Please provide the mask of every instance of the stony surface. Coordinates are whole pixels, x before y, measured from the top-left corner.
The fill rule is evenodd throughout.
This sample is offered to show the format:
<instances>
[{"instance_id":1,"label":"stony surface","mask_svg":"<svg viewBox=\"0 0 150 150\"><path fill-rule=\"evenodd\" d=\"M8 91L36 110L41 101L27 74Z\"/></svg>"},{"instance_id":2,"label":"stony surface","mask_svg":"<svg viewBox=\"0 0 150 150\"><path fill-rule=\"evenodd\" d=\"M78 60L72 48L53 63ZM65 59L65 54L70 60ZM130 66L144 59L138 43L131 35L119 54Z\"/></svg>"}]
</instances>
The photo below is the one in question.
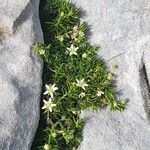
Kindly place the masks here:
<instances>
[{"instance_id":1,"label":"stony surface","mask_svg":"<svg viewBox=\"0 0 150 150\"><path fill-rule=\"evenodd\" d=\"M32 53L32 47L34 42L38 41L42 42L43 40L41 28L39 22L38 10L39 0L0 0L0 150L26 150L30 149L33 138L35 134L38 123L39 117L39 105L41 89L41 83L42 63L40 59Z\"/></svg>"},{"instance_id":2,"label":"stony surface","mask_svg":"<svg viewBox=\"0 0 150 150\"><path fill-rule=\"evenodd\" d=\"M117 99L128 99L129 101L125 111L121 113L119 112L110 112L106 110L99 111L98 113L93 113L85 110L83 114L86 120L86 125L84 131L84 139L79 149L82 150L150 150L150 125L149 118L150 120L149 112L150 96L149 98L150 82L150 1L148 0L86 0L71 0L75 5L83 10L83 15L82 19L88 22L91 31L91 35L88 40L92 43L95 43L101 45L101 49L98 53L99 57L102 57L110 68L112 64L113 65L117 65L119 69L113 70L116 77L116 81Z\"/></svg>"}]
</instances>

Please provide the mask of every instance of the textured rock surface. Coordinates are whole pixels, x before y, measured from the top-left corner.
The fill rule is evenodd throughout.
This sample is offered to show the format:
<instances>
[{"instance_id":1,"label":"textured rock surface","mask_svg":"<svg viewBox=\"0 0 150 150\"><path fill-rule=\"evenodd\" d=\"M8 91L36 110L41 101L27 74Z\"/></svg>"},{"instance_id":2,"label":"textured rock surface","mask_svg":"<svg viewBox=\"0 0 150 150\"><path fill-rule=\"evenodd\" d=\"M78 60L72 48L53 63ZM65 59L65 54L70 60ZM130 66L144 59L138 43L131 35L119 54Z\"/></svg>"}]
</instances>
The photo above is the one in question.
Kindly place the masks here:
<instances>
[{"instance_id":1,"label":"textured rock surface","mask_svg":"<svg viewBox=\"0 0 150 150\"><path fill-rule=\"evenodd\" d=\"M33 138L38 124L39 116L39 106L41 86L42 61L32 53L31 49L35 41L42 41L43 38L38 16L38 10L39 0L0 0L0 150L26 150L30 149Z\"/></svg>"},{"instance_id":2,"label":"textured rock surface","mask_svg":"<svg viewBox=\"0 0 150 150\"><path fill-rule=\"evenodd\" d=\"M128 99L129 101L127 106L127 110L122 113L118 112L111 112L103 110L97 113L93 113L89 111L84 111L84 116L86 119L86 125L84 131L84 139L79 149L84 150L150 150L150 125L149 118L150 120L149 112L150 96L149 98L150 68L150 1L148 0L86 0L72 0L75 5L83 10L84 14L83 16L83 20L87 21L91 29L91 36L88 40L92 43L96 43L101 45L101 49L97 54L104 59L109 67L114 64L118 65L118 69L115 70L117 91L118 95L117 94L118 99Z\"/></svg>"}]
</instances>

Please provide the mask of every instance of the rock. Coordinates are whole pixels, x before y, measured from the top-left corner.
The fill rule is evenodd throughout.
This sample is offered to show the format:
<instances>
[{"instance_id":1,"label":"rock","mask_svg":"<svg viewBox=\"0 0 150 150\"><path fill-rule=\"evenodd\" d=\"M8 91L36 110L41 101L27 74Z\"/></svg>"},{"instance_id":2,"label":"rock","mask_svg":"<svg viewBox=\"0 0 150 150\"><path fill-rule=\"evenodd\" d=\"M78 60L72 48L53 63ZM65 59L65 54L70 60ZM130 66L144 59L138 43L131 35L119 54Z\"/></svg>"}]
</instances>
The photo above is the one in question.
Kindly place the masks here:
<instances>
[{"instance_id":1,"label":"rock","mask_svg":"<svg viewBox=\"0 0 150 150\"><path fill-rule=\"evenodd\" d=\"M40 108L39 108L41 88L42 65L42 61L34 54L32 52L32 47L35 41L43 42L43 38L41 28L39 21L38 10L39 0L18 0L12 1L4 0L0 0L0 150L30 150L32 142L38 125Z\"/></svg>"},{"instance_id":2,"label":"rock","mask_svg":"<svg viewBox=\"0 0 150 150\"><path fill-rule=\"evenodd\" d=\"M89 40L92 44L96 44L101 45L100 51L98 51L98 56L104 59L108 66L117 65L118 69L114 70L116 81L117 99L126 99L129 101L124 112L110 112L107 110L101 110L97 113L94 113L87 110L83 114L86 120L86 124L84 130L84 138L82 143L79 149L83 150L150 150L150 117L149 113L150 107L150 98L149 94L150 90L150 1L146 0L121 0L117 1L109 0L72 0L73 3L78 7L82 9L84 13L82 17L82 20L86 21L89 25L91 33Z\"/></svg>"}]
</instances>

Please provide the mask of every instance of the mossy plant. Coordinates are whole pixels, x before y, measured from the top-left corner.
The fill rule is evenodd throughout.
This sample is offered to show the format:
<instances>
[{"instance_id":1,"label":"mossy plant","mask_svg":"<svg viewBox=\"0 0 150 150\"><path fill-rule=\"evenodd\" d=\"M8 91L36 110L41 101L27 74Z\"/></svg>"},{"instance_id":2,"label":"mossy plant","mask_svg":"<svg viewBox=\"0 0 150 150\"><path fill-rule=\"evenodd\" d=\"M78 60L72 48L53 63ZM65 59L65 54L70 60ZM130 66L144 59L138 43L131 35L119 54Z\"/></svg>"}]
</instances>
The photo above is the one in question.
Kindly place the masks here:
<instances>
[{"instance_id":1,"label":"mossy plant","mask_svg":"<svg viewBox=\"0 0 150 150\"><path fill-rule=\"evenodd\" d=\"M124 110L126 102L125 100L116 101L114 88L112 84L112 74L108 72L102 60L98 59L96 53L99 48L95 45L93 46L89 44L86 38L86 25L84 22L80 22L80 15L79 10L74 7L70 2L63 0L47 0L47 3L45 11L46 17L49 19L46 19L46 26L47 36L46 43L43 45L36 43L32 49L43 59L44 63L43 81L44 83L43 105L42 107L44 115L47 120L47 125L45 127L44 134L42 142L40 142L32 149L41 150L43 149L48 150L76 150L81 142L82 140L82 133L84 125L84 119L80 117L81 111L85 109L89 109L92 111L96 111L99 109L103 109L107 107L111 110ZM36 139L40 138L40 134L37 134Z\"/></svg>"}]
</instances>

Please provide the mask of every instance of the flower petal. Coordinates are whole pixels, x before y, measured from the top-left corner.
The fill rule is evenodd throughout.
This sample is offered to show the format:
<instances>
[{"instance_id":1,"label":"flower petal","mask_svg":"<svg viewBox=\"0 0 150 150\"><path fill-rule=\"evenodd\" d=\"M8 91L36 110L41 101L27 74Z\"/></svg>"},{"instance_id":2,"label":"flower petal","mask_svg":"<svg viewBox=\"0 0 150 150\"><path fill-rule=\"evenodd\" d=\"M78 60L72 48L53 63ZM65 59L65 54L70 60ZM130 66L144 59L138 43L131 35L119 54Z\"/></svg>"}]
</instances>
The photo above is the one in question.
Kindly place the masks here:
<instances>
[{"instance_id":1,"label":"flower petal","mask_svg":"<svg viewBox=\"0 0 150 150\"><path fill-rule=\"evenodd\" d=\"M49 87L50 86L46 84L45 86L47 90Z\"/></svg>"},{"instance_id":2,"label":"flower petal","mask_svg":"<svg viewBox=\"0 0 150 150\"><path fill-rule=\"evenodd\" d=\"M43 93L44 95L48 94L48 91L46 91Z\"/></svg>"},{"instance_id":3,"label":"flower petal","mask_svg":"<svg viewBox=\"0 0 150 150\"><path fill-rule=\"evenodd\" d=\"M52 99L54 96L52 92L50 94Z\"/></svg>"},{"instance_id":4,"label":"flower petal","mask_svg":"<svg viewBox=\"0 0 150 150\"><path fill-rule=\"evenodd\" d=\"M49 111L52 112L52 108L50 107L49 106Z\"/></svg>"},{"instance_id":5,"label":"flower petal","mask_svg":"<svg viewBox=\"0 0 150 150\"><path fill-rule=\"evenodd\" d=\"M43 106L42 109L46 109L46 106Z\"/></svg>"},{"instance_id":6,"label":"flower petal","mask_svg":"<svg viewBox=\"0 0 150 150\"><path fill-rule=\"evenodd\" d=\"M46 104L48 102L45 100L43 100L44 104Z\"/></svg>"}]
</instances>

